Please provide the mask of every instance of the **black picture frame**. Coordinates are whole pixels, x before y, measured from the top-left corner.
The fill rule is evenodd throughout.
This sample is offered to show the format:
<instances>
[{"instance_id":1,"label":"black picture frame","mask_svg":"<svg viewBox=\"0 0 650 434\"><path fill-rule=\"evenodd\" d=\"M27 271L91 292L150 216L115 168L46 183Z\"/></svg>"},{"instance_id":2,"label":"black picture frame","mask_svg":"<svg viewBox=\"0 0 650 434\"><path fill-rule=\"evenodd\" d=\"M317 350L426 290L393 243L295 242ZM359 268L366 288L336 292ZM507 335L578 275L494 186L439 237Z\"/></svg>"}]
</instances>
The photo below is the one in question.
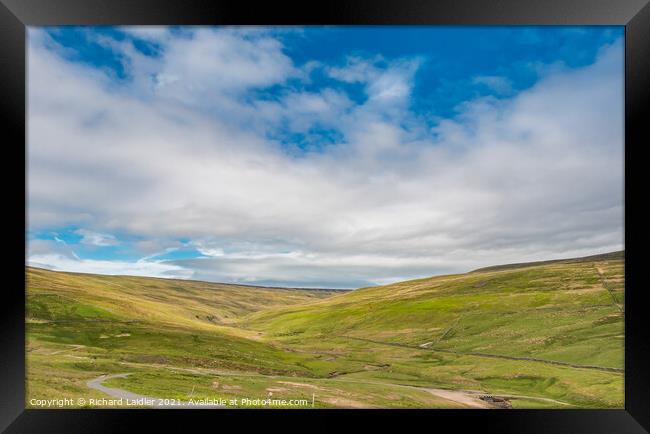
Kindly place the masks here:
<instances>
[{"instance_id":1,"label":"black picture frame","mask_svg":"<svg viewBox=\"0 0 650 434\"><path fill-rule=\"evenodd\" d=\"M236 429L245 431L250 424L262 421L269 428L274 421L281 427L337 427L341 415L357 417L364 422L394 423L398 427L452 427L456 430L475 429L491 432L565 433L632 433L650 430L650 337L647 316L650 307L643 283L645 237L640 215L645 201L642 192L645 150L650 142L648 112L650 89L650 4L644 0L549 0L542 2L534 0L444 0L432 1L340 0L317 3L296 3L188 0L0 0L0 117L2 124L3 142L4 212L11 223L5 237L8 241L4 286L0 307L0 378L0 428L9 432L121 432L144 422L151 432L157 427L184 431L190 424L201 423L213 430L226 429L226 424L237 422ZM25 410L25 278L23 258L14 253L26 245L25 233L26 187L26 82L26 27L45 25L112 25L117 24L317 24L516 25L624 25L626 38L625 59L625 240L626 259L625 372L625 410L520 410L498 411L462 410L414 410L296 411L288 415L287 411L215 410Z\"/></svg>"}]
</instances>

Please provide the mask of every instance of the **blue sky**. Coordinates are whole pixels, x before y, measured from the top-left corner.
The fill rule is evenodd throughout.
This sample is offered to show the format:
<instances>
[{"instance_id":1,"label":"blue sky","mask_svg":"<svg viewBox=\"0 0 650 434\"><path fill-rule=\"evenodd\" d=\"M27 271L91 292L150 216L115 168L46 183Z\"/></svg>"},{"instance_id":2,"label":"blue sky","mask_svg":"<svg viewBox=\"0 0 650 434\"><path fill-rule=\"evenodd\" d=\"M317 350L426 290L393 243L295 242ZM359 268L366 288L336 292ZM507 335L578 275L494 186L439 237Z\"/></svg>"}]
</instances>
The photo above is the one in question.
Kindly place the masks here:
<instances>
[{"instance_id":1,"label":"blue sky","mask_svg":"<svg viewBox=\"0 0 650 434\"><path fill-rule=\"evenodd\" d=\"M29 263L50 268L116 274L137 274L274 285L356 287L467 269L502 262L593 253L622 247L622 167L623 27L339 27L255 28L73 27L31 28L29 32Z\"/></svg>"},{"instance_id":2,"label":"blue sky","mask_svg":"<svg viewBox=\"0 0 650 434\"><path fill-rule=\"evenodd\" d=\"M368 57L381 56L387 60L413 57L423 59L416 75L412 104L413 110L446 117L455 115L457 104L481 96L507 97L534 84L546 68L558 63L577 68L593 63L600 47L622 38L624 31L622 26L484 27L476 26L460 27L454 26L320 27L290 28L276 30L277 38L283 42L285 52L298 66L315 60L330 64L339 64L350 56ZM96 39L100 36L130 41L144 54L156 57L163 51L160 44L132 36L113 27L60 27L46 29L53 40L71 50L65 55L66 59L108 69L122 80L129 80L129 73L124 69L122 56ZM310 82L296 81L253 91L259 96L276 97L288 87L316 90L324 86L342 87L360 103L365 98L361 84L344 84L315 71ZM501 77L507 85L507 90L483 81L476 81L476 77ZM180 28L175 31L182 37L184 29Z\"/></svg>"}]
</instances>

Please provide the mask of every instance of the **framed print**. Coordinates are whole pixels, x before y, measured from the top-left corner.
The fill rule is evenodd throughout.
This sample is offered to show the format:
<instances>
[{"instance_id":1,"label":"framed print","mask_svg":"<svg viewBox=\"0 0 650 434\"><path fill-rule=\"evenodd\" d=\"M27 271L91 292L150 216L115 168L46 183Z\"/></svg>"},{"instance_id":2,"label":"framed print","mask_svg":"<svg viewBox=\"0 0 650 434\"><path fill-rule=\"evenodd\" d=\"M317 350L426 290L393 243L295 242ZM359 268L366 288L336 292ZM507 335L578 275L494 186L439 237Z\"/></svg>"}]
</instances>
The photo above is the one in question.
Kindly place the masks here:
<instances>
[{"instance_id":1,"label":"framed print","mask_svg":"<svg viewBox=\"0 0 650 434\"><path fill-rule=\"evenodd\" d=\"M133 420L176 430L192 425L264 421L339 424L342 415L398 424L415 420L499 432L646 432L650 424L647 306L644 298L641 223L641 174L648 134L646 115L650 70L650 7L644 1L586 2L328 2L311 9L296 5L188 2L1 1L3 116L6 134L7 213L21 222L9 231L10 244L25 250L23 265L7 253L7 285L2 317L2 428L10 432L112 432L132 429Z\"/></svg>"}]
</instances>

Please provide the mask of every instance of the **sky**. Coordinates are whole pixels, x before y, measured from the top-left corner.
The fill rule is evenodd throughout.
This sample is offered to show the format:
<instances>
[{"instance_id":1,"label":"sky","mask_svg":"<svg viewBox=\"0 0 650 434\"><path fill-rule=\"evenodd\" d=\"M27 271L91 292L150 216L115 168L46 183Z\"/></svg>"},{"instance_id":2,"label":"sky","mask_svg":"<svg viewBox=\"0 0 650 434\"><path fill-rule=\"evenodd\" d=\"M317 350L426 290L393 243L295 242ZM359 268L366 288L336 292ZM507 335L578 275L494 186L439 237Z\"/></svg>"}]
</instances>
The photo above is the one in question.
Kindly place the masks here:
<instances>
[{"instance_id":1,"label":"sky","mask_svg":"<svg viewBox=\"0 0 650 434\"><path fill-rule=\"evenodd\" d=\"M487 265L589 255L623 249L624 27L425 27L318 27L33 27L28 30L27 264L54 270L163 277L270 286L356 288L442 274L463 272Z\"/></svg>"}]
</instances>

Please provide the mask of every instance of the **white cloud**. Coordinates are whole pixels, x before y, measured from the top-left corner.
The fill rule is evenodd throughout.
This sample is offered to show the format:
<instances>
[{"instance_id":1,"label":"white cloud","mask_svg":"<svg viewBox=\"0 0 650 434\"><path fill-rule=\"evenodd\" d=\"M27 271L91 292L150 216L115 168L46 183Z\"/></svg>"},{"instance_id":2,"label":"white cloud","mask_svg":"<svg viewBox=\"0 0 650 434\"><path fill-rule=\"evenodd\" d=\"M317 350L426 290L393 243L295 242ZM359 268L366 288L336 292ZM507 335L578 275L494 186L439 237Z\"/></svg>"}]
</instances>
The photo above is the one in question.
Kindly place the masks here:
<instances>
[{"instance_id":1,"label":"white cloud","mask_svg":"<svg viewBox=\"0 0 650 434\"><path fill-rule=\"evenodd\" d=\"M207 28L198 28L188 37L180 37L168 39L164 43L164 55L161 62L152 62L147 56L131 53L132 73L148 80L152 72L156 83L156 96L173 98L191 105L216 106L225 100L224 94L231 95L246 89L268 86L279 83L300 73L292 64L292 60L282 52L282 45L275 39L259 32L227 28L217 32Z\"/></svg>"},{"instance_id":2,"label":"white cloud","mask_svg":"<svg viewBox=\"0 0 650 434\"><path fill-rule=\"evenodd\" d=\"M387 62L380 57L369 60L356 57L349 57L345 66L341 67L331 67L326 70L330 76L341 81L351 83L363 83L366 87L367 94L371 100L399 100L408 97L412 88L412 80L414 75L421 63L420 59L399 60ZM384 67L379 67L383 63L389 63Z\"/></svg>"},{"instance_id":3,"label":"white cloud","mask_svg":"<svg viewBox=\"0 0 650 434\"><path fill-rule=\"evenodd\" d=\"M463 104L457 118L444 120L430 132L425 122L408 110L417 62L404 60L378 67L376 60L353 60L344 68L328 70L338 80L364 82L369 101L356 105L339 89L288 92L276 101L243 101L241 95L248 89L276 84L305 73L284 54L281 43L265 32L202 31L190 37L164 39L165 50L159 58L148 58L122 46L134 80L118 85L98 70L66 61L41 45L41 36L30 30L29 71L28 215L30 228L78 225L98 234L128 233L145 240L149 254L184 237L193 240L207 258L169 262L82 261L43 252L29 258L78 271L186 275L213 280L260 282L316 286L356 286L468 269L491 264L587 254L622 248L623 178L623 54L621 42L604 50L593 66L549 72L536 86L507 100L481 99ZM324 151L291 156L264 133L289 118L291 127L302 131L317 123L338 128L345 139ZM102 243L109 238L87 238Z\"/></svg>"},{"instance_id":4,"label":"white cloud","mask_svg":"<svg viewBox=\"0 0 650 434\"><path fill-rule=\"evenodd\" d=\"M50 253L48 254L37 254L29 257L27 265L43 268L62 271L111 275L124 275L187 279L192 278L194 273L190 270L168 263L152 261L142 261L132 262L116 260L112 261L108 260L74 259L63 255Z\"/></svg>"},{"instance_id":5,"label":"white cloud","mask_svg":"<svg viewBox=\"0 0 650 434\"><path fill-rule=\"evenodd\" d=\"M125 26L119 28L121 31L133 37L150 42L155 42L157 43L164 42L171 38L171 35L168 27L164 26L155 26Z\"/></svg>"},{"instance_id":6,"label":"white cloud","mask_svg":"<svg viewBox=\"0 0 650 434\"><path fill-rule=\"evenodd\" d=\"M82 236L81 243L91 245L98 246L102 247L116 245L120 243L113 235L100 233L92 231L85 229L80 229L75 231L75 233Z\"/></svg>"},{"instance_id":7,"label":"white cloud","mask_svg":"<svg viewBox=\"0 0 650 434\"><path fill-rule=\"evenodd\" d=\"M500 76L487 75L485 76L480 76L474 77L472 81L474 84L485 85L490 89L498 93L498 94L507 95L511 94L513 92L512 83L508 78Z\"/></svg>"},{"instance_id":8,"label":"white cloud","mask_svg":"<svg viewBox=\"0 0 650 434\"><path fill-rule=\"evenodd\" d=\"M198 247L197 250L200 253L205 256L214 257L219 257L224 255L224 253L223 249L217 248L208 248Z\"/></svg>"}]
</instances>

